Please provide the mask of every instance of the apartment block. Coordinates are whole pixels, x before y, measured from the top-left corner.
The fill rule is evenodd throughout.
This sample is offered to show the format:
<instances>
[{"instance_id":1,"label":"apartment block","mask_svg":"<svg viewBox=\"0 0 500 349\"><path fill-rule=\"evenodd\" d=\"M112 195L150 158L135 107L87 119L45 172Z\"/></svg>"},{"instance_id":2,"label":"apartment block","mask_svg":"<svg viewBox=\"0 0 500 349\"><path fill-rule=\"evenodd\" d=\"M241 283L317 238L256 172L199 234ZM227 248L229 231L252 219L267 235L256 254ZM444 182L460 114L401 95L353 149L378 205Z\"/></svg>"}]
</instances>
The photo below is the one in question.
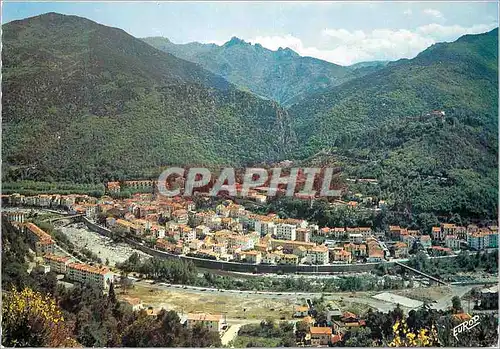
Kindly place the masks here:
<instances>
[{"instance_id":1,"label":"apartment block","mask_svg":"<svg viewBox=\"0 0 500 349\"><path fill-rule=\"evenodd\" d=\"M399 240L402 228L399 226L389 226L389 228L388 235L390 239L395 240Z\"/></svg>"},{"instance_id":2,"label":"apartment block","mask_svg":"<svg viewBox=\"0 0 500 349\"><path fill-rule=\"evenodd\" d=\"M241 253L241 256L244 257L246 263L256 264L260 264L262 260L262 253L259 251L251 250L253 251L245 251Z\"/></svg>"},{"instance_id":3,"label":"apartment block","mask_svg":"<svg viewBox=\"0 0 500 349\"><path fill-rule=\"evenodd\" d=\"M46 264L49 265L51 271L52 271L59 274L66 274L67 270L67 266L71 263L71 258L66 256L66 257L54 255L52 254L47 254L43 256L43 257Z\"/></svg>"},{"instance_id":4,"label":"apartment block","mask_svg":"<svg viewBox=\"0 0 500 349\"><path fill-rule=\"evenodd\" d=\"M452 250L459 250L460 248L460 241L456 235L446 235L445 238L445 246L451 249Z\"/></svg>"},{"instance_id":5,"label":"apartment block","mask_svg":"<svg viewBox=\"0 0 500 349\"><path fill-rule=\"evenodd\" d=\"M432 227L431 232L431 233L433 240L441 241L444 240L445 235L446 235L444 231L440 228L442 227ZM449 230L449 227L448 228Z\"/></svg>"},{"instance_id":6,"label":"apartment block","mask_svg":"<svg viewBox=\"0 0 500 349\"><path fill-rule=\"evenodd\" d=\"M397 242L394 246L394 254L395 258L403 258L407 257L408 253L408 246L406 243L402 242Z\"/></svg>"},{"instance_id":7,"label":"apartment block","mask_svg":"<svg viewBox=\"0 0 500 349\"><path fill-rule=\"evenodd\" d=\"M24 226L28 236L28 240L31 246L34 250L37 256L42 256L45 254L50 254L54 252L54 242L49 234L44 231L33 223L28 223Z\"/></svg>"},{"instance_id":8,"label":"apartment block","mask_svg":"<svg viewBox=\"0 0 500 349\"><path fill-rule=\"evenodd\" d=\"M350 263L352 262L352 253L347 251L340 247L338 247L333 249L333 259L335 262Z\"/></svg>"},{"instance_id":9,"label":"apartment block","mask_svg":"<svg viewBox=\"0 0 500 349\"><path fill-rule=\"evenodd\" d=\"M255 222L255 231L259 232L261 236L264 236L268 234L275 235L276 233L276 226L273 221L269 221L257 220Z\"/></svg>"},{"instance_id":10,"label":"apartment block","mask_svg":"<svg viewBox=\"0 0 500 349\"><path fill-rule=\"evenodd\" d=\"M4 212L3 215L7 221L12 222L24 223L25 221L26 212L20 211L14 211L12 212Z\"/></svg>"},{"instance_id":11,"label":"apartment block","mask_svg":"<svg viewBox=\"0 0 500 349\"><path fill-rule=\"evenodd\" d=\"M289 240L293 241L296 240L296 225L281 223L276 225L276 235L278 239L285 240Z\"/></svg>"},{"instance_id":12,"label":"apartment block","mask_svg":"<svg viewBox=\"0 0 500 349\"><path fill-rule=\"evenodd\" d=\"M176 223L181 224L188 224L189 219L188 215L188 211L184 209L179 209L181 210L177 210L173 211L172 216L172 217Z\"/></svg>"},{"instance_id":13,"label":"apartment block","mask_svg":"<svg viewBox=\"0 0 500 349\"><path fill-rule=\"evenodd\" d=\"M296 231L296 241L309 242L310 242L310 238L311 234L309 230L305 228L297 228Z\"/></svg>"},{"instance_id":14,"label":"apartment block","mask_svg":"<svg viewBox=\"0 0 500 349\"><path fill-rule=\"evenodd\" d=\"M270 239L271 247L273 250L281 246L282 247L284 251L292 252L293 251L300 246L303 246L306 250L314 247L315 243L310 242L306 242L294 241L286 240Z\"/></svg>"},{"instance_id":15,"label":"apartment block","mask_svg":"<svg viewBox=\"0 0 500 349\"><path fill-rule=\"evenodd\" d=\"M329 251L327 247L322 245L318 246L316 246L306 251L306 259L309 264L325 264L329 263Z\"/></svg>"},{"instance_id":16,"label":"apartment block","mask_svg":"<svg viewBox=\"0 0 500 349\"><path fill-rule=\"evenodd\" d=\"M420 243L424 249L426 249L431 248L432 244L431 237L428 235L421 235L419 238Z\"/></svg>"},{"instance_id":17,"label":"apartment block","mask_svg":"<svg viewBox=\"0 0 500 349\"><path fill-rule=\"evenodd\" d=\"M280 259L279 262L281 264L295 265L298 264L298 256L294 254L283 254Z\"/></svg>"},{"instance_id":18,"label":"apartment block","mask_svg":"<svg viewBox=\"0 0 500 349\"><path fill-rule=\"evenodd\" d=\"M351 233L353 234L349 234L349 241L352 243L356 243L358 244L363 242L364 240L363 235L359 233Z\"/></svg>"},{"instance_id":19,"label":"apartment block","mask_svg":"<svg viewBox=\"0 0 500 349\"><path fill-rule=\"evenodd\" d=\"M492 232L489 236L489 240L488 247L491 248L498 248L498 231L492 231Z\"/></svg>"},{"instance_id":20,"label":"apartment block","mask_svg":"<svg viewBox=\"0 0 500 349\"><path fill-rule=\"evenodd\" d=\"M330 327L310 327L309 332L310 330L311 345L314 347L320 346L324 346L328 345L331 341L332 333L332 328Z\"/></svg>"},{"instance_id":21,"label":"apartment block","mask_svg":"<svg viewBox=\"0 0 500 349\"><path fill-rule=\"evenodd\" d=\"M113 273L107 268L102 267L102 268L79 263L71 263L67 265L67 276L69 280L78 282L83 284L87 283L95 285L105 292L107 292L111 283L113 280Z\"/></svg>"},{"instance_id":22,"label":"apartment block","mask_svg":"<svg viewBox=\"0 0 500 349\"><path fill-rule=\"evenodd\" d=\"M480 230L467 236L467 242L469 246L469 248L476 250L482 250L486 248L490 245L489 239L490 235L488 232Z\"/></svg>"}]
</instances>

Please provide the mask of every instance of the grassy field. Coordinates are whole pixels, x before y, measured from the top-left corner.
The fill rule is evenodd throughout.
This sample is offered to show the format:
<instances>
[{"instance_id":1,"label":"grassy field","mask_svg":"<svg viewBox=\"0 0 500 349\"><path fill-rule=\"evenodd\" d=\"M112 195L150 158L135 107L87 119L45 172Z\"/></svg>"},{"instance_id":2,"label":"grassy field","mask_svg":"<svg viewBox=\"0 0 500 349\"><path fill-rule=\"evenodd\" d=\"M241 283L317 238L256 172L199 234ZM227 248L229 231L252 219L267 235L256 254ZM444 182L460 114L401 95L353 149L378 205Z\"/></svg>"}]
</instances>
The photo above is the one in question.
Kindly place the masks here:
<instances>
[{"instance_id":1,"label":"grassy field","mask_svg":"<svg viewBox=\"0 0 500 349\"><path fill-rule=\"evenodd\" d=\"M266 298L248 297L244 295L237 295L225 293L219 294L201 294L190 292L158 290L136 285L134 289L127 291L128 295L140 298L145 305L157 308L162 307L166 309L186 313L191 312L221 313L226 314L228 319L257 320L268 318L279 320L283 318L290 321L292 318L295 300L291 299Z\"/></svg>"},{"instance_id":2,"label":"grassy field","mask_svg":"<svg viewBox=\"0 0 500 349\"><path fill-rule=\"evenodd\" d=\"M251 336L237 336L235 340L230 343L230 346L237 348L246 348L250 342L252 343L252 347L268 347L266 348L276 347L280 344L281 340L276 338L267 338Z\"/></svg>"},{"instance_id":3,"label":"grassy field","mask_svg":"<svg viewBox=\"0 0 500 349\"><path fill-rule=\"evenodd\" d=\"M345 312L346 311L351 312L358 315L363 315L367 312L370 307L365 304L364 304L356 302L345 301L346 300L338 302L340 308Z\"/></svg>"}]
</instances>

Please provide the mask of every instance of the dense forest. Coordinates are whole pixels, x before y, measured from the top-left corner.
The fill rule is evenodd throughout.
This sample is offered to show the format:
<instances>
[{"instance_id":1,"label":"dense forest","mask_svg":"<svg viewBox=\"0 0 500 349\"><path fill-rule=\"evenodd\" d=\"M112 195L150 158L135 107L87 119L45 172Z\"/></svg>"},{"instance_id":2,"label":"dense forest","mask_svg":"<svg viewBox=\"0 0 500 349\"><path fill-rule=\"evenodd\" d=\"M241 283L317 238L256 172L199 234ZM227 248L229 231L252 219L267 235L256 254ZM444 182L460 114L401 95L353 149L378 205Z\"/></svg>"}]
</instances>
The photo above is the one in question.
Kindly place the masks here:
<instances>
[{"instance_id":1,"label":"dense forest","mask_svg":"<svg viewBox=\"0 0 500 349\"><path fill-rule=\"evenodd\" d=\"M420 213L432 212L438 215L453 215L493 218L497 215L498 177L498 29L484 34L463 36L455 42L434 45L413 59L389 63L386 67L364 77L348 82L293 106L290 111L300 146L295 154L306 159L305 164L317 162L341 164L346 176L353 178L376 178L379 183L377 196L392 201L394 211Z\"/></svg>"}]
</instances>

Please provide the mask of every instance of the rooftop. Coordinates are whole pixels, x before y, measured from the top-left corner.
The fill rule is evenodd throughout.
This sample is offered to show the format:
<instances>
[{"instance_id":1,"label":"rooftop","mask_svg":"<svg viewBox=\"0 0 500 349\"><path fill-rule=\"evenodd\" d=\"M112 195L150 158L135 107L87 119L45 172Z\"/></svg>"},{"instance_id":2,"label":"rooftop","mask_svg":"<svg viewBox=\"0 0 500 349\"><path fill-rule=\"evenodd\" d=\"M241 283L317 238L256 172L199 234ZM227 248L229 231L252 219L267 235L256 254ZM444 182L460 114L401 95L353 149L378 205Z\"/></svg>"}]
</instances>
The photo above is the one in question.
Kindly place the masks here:
<instances>
[{"instance_id":1,"label":"rooftop","mask_svg":"<svg viewBox=\"0 0 500 349\"><path fill-rule=\"evenodd\" d=\"M70 269L74 269L90 273L99 274L103 275L111 272L109 269L104 267L96 267L85 264L77 263L71 263L66 266Z\"/></svg>"},{"instance_id":2,"label":"rooftop","mask_svg":"<svg viewBox=\"0 0 500 349\"><path fill-rule=\"evenodd\" d=\"M72 258L65 256L66 257L60 256L59 256L52 254L45 254L43 257L46 259L50 260L64 263L70 260Z\"/></svg>"},{"instance_id":3,"label":"rooftop","mask_svg":"<svg viewBox=\"0 0 500 349\"><path fill-rule=\"evenodd\" d=\"M315 335L313 334L320 335L320 334L327 335L331 335L332 333L332 328L330 327L311 327L310 330L311 335Z\"/></svg>"},{"instance_id":4,"label":"rooftop","mask_svg":"<svg viewBox=\"0 0 500 349\"><path fill-rule=\"evenodd\" d=\"M187 315L187 319L191 321L219 321L223 320L223 316L220 314L215 315L202 313L191 313Z\"/></svg>"},{"instance_id":5,"label":"rooftop","mask_svg":"<svg viewBox=\"0 0 500 349\"><path fill-rule=\"evenodd\" d=\"M26 226L30 232L31 231L34 234L41 240L52 241L52 240L51 236L36 225L32 223L27 223Z\"/></svg>"}]
</instances>

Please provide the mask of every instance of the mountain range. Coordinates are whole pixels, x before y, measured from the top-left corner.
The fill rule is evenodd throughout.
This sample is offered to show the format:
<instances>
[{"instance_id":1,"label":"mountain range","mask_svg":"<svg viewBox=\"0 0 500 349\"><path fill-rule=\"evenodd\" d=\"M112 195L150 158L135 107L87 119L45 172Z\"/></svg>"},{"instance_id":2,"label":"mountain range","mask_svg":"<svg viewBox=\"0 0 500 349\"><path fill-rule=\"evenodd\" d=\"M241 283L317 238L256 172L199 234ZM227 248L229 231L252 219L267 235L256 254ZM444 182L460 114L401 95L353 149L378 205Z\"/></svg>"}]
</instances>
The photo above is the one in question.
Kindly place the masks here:
<instances>
[{"instance_id":1,"label":"mountain range","mask_svg":"<svg viewBox=\"0 0 500 349\"><path fill-rule=\"evenodd\" d=\"M150 37L142 39L147 43L163 51L183 59L197 63L206 69L228 80L243 90L247 90L261 97L277 101L284 106L289 106L305 98L310 95L372 72L384 66L387 62L369 62L348 67L342 66L311 57L303 57L289 48L280 48L276 51L268 50L258 43L254 45L236 37L233 38L221 46L214 44L204 44L195 42L184 44L175 44L166 38L160 37Z\"/></svg>"},{"instance_id":2,"label":"mountain range","mask_svg":"<svg viewBox=\"0 0 500 349\"><path fill-rule=\"evenodd\" d=\"M196 43L176 45L164 38L137 39L119 29L107 27L80 17L51 13L3 24L3 117L2 123L3 179L65 180L88 182L154 175L162 165L210 164L238 166L289 159L300 165L333 164L341 167L348 178L378 178L379 186L363 187L355 183L352 188L387 200L397 212L421 214L424 220L429 212L445 216L457 215L491 218L496 217L498 188L498 29L483 34L463 36L454 42L433 45L414 58L388 62L368 62L346 67L300 55L289 49L274 51L233 38L222 46Z\"/></svg>"}]
</instances>

